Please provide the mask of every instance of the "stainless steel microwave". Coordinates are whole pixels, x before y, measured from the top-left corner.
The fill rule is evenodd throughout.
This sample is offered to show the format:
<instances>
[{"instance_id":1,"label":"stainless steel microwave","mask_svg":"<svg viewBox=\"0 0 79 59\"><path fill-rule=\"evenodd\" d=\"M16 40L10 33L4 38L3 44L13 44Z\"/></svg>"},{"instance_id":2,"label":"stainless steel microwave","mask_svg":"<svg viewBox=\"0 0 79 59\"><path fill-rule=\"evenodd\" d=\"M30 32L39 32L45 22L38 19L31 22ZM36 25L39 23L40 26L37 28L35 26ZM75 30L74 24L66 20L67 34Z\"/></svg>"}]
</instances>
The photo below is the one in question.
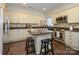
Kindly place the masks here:
<instances>
[{"instance_id":1,"label":"stainless steel microwave","mask_svg":"<svg viewBox=\"0 0 79 59\"><path fill-rule=\"evenodd\" d=\"M56 18L56 22L59 23L67 23L67 18L68 18L66 14L65 16L61 16Z\"/></svg>"}]
</instances>

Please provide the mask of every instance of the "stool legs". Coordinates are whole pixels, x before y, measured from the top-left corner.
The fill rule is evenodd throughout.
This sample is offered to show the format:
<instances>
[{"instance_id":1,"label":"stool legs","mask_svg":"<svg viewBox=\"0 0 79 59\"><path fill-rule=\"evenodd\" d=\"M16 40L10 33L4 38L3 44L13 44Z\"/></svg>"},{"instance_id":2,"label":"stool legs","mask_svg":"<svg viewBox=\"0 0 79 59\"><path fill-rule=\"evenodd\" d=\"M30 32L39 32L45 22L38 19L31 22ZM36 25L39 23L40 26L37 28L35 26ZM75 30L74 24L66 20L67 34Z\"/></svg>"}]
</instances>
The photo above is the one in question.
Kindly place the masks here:
<instances>
[{"instance_id":1,"label":"stool legs","mask_svg":"<svg viewBox=\"0 0 79 59\"><path fill-rule=\"evenodd\" d=\"M34 40L33 42L33 50L36 55L35 49Z\"/></svg>"},{"instance_id":2,"label":"stool legs","mask_svg":"<svg viewBox=\"0 0 79 59\"><path fill-rule=\"evenodd\" d=\"M41 43L41 47L40 54L42 54L42 49L43 43Z\"/></svg>"},{"instance_id":3,"label":"stool legs","mask_svg":"<svg viewBox=\"0 0 79 59\"><path fill-rule=\"evenodd\" d=\"M45 47L45 53L44 53L46 56L46 52L47 52ZM45 46L46 48L46 44L45 42Z\"/></svg>"},{"instance_id":4,"label":"stool legs","mask_svg":"<svg viewBox=\"0 0 79 59\"><path fill-rule=\"evenodd\" d=\"M28 54L28 47L29 45L26 41L26 52L27 50L26 54Z\"/></svg>"},{"instance_id":5,"label":"stool legs","mask_svg":"<svg viewBox=\"0 0 79 59\"><path fill-rule=\"evenodd\" d=\"M34 52L34 54L36 54L35 51L35 48L34 41L30 41L32 42L26 42L26 47L25 48L27 56L29 53L30 53ZM29 51L29 49L30 47L32 51L30 52Z\"/></svg>"},{"instance_id":6,"label":"stool legs","mask_svg":"<svg viewBox=\"0 0 79 59\"><path fill-rule=\"evenodd\" d=\"M49 44L47 42L47 54L49 50Z\"/></svg>"},{"instance_id":7,"label":"stool legs","mask_svg":"<svg viewBox=\"0 0 79 59\"><path fill-rule=\"evenodd\" d=\"M41 42L41 47L40 54L44 53L45 56L51 49L52 55L54 55L53 47L52 40L51 41L43 42ZM49 48L49 44L51 48L50 50ZM44 49L44 52L42 52L42 49ZM43 44L44 44L44 45L43 46Z\"/></svg>"},{"instance_id":8,"label":"stool legs","mask_svg":"<svg viewBox=\"0 0 79 59\"><path fill-rule=\"evenodd\" d=\"M52 55L54 55L53 47L52 40L51 42L51 47Z\"/></svg>"}]
</instances>

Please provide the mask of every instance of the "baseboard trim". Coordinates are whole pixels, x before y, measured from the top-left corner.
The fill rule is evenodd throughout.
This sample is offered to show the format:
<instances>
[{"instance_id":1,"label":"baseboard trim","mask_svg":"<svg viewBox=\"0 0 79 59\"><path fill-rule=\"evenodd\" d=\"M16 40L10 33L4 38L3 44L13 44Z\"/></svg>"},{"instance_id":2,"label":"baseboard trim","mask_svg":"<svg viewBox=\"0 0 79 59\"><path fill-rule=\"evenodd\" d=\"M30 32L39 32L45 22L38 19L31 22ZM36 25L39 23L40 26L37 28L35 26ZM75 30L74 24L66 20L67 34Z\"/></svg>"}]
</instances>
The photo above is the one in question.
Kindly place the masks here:
<instances>
[{"instance_id":1,"label":"baseboard trim","mask_svg":"<svg viewBox=\"0 0 79 59\"><path fill-rule=\"evenodd\" d=\"M21 40L15 41L3 43L4 44L16 43L24 41L26 41L26 39Z\"/></svg>"}]
</instances>

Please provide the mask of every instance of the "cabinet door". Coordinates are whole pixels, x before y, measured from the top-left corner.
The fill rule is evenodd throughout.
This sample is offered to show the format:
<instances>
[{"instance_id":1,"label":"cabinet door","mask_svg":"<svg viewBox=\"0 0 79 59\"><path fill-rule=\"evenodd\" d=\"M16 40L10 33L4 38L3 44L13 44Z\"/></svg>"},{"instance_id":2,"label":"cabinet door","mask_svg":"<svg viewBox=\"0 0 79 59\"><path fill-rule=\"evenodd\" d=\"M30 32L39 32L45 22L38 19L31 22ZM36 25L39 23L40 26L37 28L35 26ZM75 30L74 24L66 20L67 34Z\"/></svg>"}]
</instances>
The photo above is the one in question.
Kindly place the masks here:
<instances>
[{"instance_id":1,"label":"cabinet door","mask_svg":"<svg viewBox=\"0 0 79 59\"><path fill-rule=\"evenodd\" d=\"M18 23L20 18L20 16L16 13L9 12L9 15L12 15L8 17L10 17L10 23Z\"/></svg>"},{"instance_id":2,"label":"cabinet door","mask_svg":"<svg viewBox=\"0 0 79 59\"><path fill-rule=\"evenodd\" d=\"M65 43L70 46L72 46L72 33L69 31L65 31Z\"/></svg>"},{"instance_id":3,"label":"cabinet door","mask_svg":"<svg viewBox=\"0 0 79 59\"><path fill-rule=\"evenodd\" d=\"M68 43L69 39L69 32L67 31L65 31L65 43L69 44Z\"/></svg>"},{"instance_id":4,"label":"cabinet door","mask_svg":"<svg viewBox=\"0 0 79 59\"><path fill-rule=\"evenodd\" d=\"M18 33L17 37L18 35L18 40L23 40L27 38L27 37L31 37L31 35L28 31L27 29L17 29L18 31L17 35Z\"/></svg>"},{"instance_id":5,"label":"cabinet door","mask_svg":"<svg viewBox=\"0 0 79 59\"><path fill-rule=\"evenodd\" d=\"M73 46L77 48L78 46L79 48L79 33L78 32L74 32L73 35Z\"/></svg>"},{"instance_id":6,"label":"cabinet door","mask_svg":"<svg viewBox=\"0 0 79 59\"><path fill-rule=\"evenodd\" d=\"M26 32L25 29L18 29L19 40L25 39L27 35L26 36Z\"/></svg>"},{"instance_id":7,"label":"cabinet door","mask_svg":"<svg viewBox=\"0 0 79 59\"><path fill-rule=\"evenodd\" d=\"M78 21L79 17L79 13L78 10L79 12L79 7L76 7L72 8L68 10L67 9L68 17L68 23L79 23L79 19Z\"/></svg>"},{"instance_id":8,"label":"cabinet door","mask_svg":"<svg viewBox=\"0 0 79 59\"><path fill-rule=\"evenodd\" d=\"M79 33L78 32L74 32L66 31L65 34L65 41L66 45L74 49L79 49Z\"/></svg>"},{"instance_id":9,"label":"cabinet door","mask_svg":"<svg viewBox=\"0 0 79 59\"><path fill-rule=\"evenodd\" d=\"M10 30L10 40L12 41L16 41L18 38L18 34L17 30Z\"/></svg>"}]
</instances>

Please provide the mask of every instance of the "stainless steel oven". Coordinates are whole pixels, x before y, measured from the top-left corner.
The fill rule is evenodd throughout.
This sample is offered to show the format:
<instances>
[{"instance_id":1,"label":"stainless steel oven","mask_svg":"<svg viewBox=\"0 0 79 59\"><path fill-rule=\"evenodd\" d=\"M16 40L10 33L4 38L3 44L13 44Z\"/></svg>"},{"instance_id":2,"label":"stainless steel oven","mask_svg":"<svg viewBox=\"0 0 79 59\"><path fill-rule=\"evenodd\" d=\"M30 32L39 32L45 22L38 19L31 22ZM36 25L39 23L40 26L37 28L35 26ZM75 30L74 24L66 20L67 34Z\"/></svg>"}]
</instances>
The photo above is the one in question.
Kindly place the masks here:
<instances>
[{"instance_id":1,"label":"stainless steel oven","mask_svg":"<svg viewBox=\"0 0 79 59\"><path fill-rule=\"evenodd\" d=\"M59 38L57 39L63 40L64 38L64 32L62 31L55 31L53 37L55 38Z\"/></svg>"}]
</instances>

